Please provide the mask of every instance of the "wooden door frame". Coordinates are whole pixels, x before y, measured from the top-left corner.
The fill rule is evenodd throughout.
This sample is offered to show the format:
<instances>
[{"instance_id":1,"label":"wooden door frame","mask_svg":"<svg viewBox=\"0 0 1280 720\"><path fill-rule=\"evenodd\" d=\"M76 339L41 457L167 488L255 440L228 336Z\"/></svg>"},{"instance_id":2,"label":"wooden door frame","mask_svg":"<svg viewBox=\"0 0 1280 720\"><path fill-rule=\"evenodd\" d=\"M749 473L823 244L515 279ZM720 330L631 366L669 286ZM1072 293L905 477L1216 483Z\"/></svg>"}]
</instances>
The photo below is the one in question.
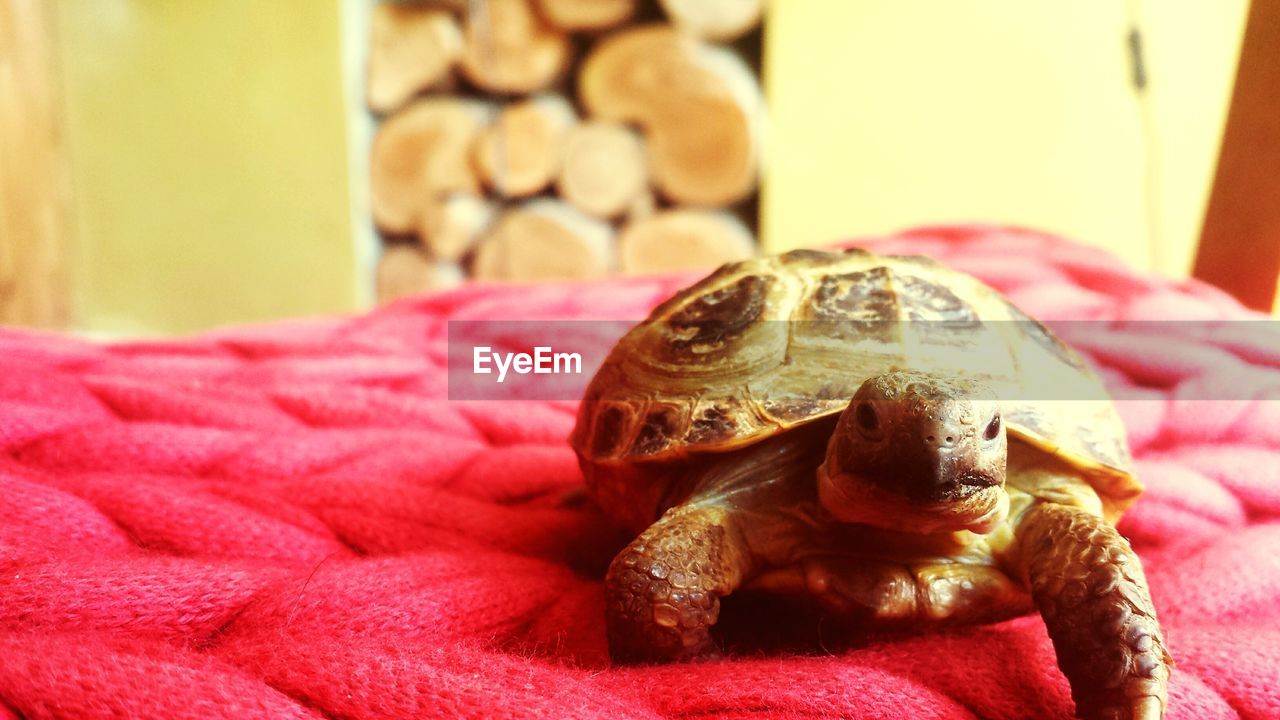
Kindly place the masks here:
<instances>
[{"instance_id":1,"label":"wooden door frame","mask_svg":"<svg viewBox=\"0 0 1280 720\"><path fill-rule=\"evenodd\" d=\"M1280 0L1252 0L1216 173L1194 265L1193 276L1223 288L1251 308L1272 311L1280 272Z\"/></svg>"},{"instance_id":2,"label":"wooden door frame","mask_svg":"<svg viewBox=\"0 0 1280 720\"><path fill-rule=\"evenodd\" d=\"M57 70L53 4L40 0L0 0L0 66L8 70L0 74L0 191L0 323L58 329L67 327L71 318L69 271L70 232L72 227L69 172L63 134L63 100Z\"/></svg>"}]
</instances>

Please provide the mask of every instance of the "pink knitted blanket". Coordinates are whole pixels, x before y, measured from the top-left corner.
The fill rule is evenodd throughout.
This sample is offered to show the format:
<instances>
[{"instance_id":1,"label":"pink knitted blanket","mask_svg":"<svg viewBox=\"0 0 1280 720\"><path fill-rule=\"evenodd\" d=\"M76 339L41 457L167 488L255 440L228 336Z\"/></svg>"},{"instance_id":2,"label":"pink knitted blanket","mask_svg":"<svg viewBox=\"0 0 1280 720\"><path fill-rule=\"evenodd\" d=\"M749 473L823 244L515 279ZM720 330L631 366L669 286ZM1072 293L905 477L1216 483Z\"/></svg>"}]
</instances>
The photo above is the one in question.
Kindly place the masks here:
<instances>
[{"instance_id":1,"label":"pink knitted blanket","mask_svg":"<svg viewBox=\"0 0 1280 720\"><path fill-rule=\"evenodd\" d=\"M397 304L363 316L234 329L185 340L102 345L51 335L0 330L0 718L389 718L930 717L963 718L1070 717L1071 700L1038 617L923 636L838 639L806 619L777 618L767 601L726 602L724 630L730 653L722 661L657 667L610 667L604 641L601 574L625 538L587 504L565 499L581 478L565 439L574 421L572 401L466 402L446 399L446 319L638 318L690 277L542 287L474 287ZM1280 717L1280 407L1266 387L1280 388L1280 346L1221 332L1191 332L1207 323L1143 324L1140 332L1090 333L1079 342L1118 395L1147 494L1120 524L1142 555L1177 667L1171 683L1170 718ZM1258 320L1211 287L1135 275L1101 253L1027 231L966 227L927 229L867 244L884 252L925 252L986 279L1034 316L1097 320ZM1259 391L1215 399L1211 389L1238 390L1244 377Z\"/></svg>"}]
</instances>

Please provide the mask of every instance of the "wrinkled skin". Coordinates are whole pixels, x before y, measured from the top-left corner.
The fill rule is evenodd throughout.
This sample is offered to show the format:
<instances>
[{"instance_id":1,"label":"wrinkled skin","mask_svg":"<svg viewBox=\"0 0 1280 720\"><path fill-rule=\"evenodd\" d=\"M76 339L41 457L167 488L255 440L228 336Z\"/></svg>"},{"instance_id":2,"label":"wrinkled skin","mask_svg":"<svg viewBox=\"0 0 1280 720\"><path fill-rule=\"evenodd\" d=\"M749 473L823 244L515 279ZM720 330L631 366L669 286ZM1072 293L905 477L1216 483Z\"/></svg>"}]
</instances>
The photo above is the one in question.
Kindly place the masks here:
<instances>
[{"instance_id":1,"label":"wrinkled skin","mask_svg":"<svg viewBox=\"0 0 1280 720\"><path fill-rule=\"evenodd\" d=\"M703 471L690 498L668 510L613 561L606 579L610 649L616 660L681 660L716 652L711 633L722 599L741 586L804 597L853 626L903 626L994 621L1036 608L1042 614L1081 718L1162 718L1171 666L1137 555L1103 516L1103 503L1079 470L1040 450L1008 439L994 395L975 382L912 372L893 372L866 379L836 423L815 423L724 456Z\"/></svg>"}]
</instances>

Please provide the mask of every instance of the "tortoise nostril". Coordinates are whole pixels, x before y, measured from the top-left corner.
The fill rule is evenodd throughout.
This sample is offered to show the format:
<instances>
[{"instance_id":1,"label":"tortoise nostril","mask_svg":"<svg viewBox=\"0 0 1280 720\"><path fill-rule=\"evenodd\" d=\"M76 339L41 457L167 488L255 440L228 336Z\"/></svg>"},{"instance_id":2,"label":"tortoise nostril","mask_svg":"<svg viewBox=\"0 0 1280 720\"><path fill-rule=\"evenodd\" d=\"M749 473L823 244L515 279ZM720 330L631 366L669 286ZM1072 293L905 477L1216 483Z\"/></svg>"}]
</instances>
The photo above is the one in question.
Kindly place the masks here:
<instances>
[{"instance_id":1,"label":"tortoise nostril","mask_svg":"<svg viewBox=\"0 0 1280 720\"><path fill-rule=\"evenodd\" d=\"M954 442L954 438L951 436L947 436L945 439L945 443L950 444Z\"/></svg>"}]
</instances>

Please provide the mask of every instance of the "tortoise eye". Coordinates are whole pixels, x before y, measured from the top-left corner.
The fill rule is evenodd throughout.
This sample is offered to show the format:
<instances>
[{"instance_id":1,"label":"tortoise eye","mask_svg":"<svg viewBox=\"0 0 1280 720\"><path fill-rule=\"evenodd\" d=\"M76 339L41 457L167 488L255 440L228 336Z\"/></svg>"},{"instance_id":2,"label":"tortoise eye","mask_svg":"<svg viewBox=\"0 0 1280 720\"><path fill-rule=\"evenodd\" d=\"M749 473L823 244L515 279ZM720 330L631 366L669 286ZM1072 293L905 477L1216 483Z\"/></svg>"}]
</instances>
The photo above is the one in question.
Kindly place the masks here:
<instances>
[{"instance_id":1,"label":"tortoise eye","mask_svg":"<svg viewBox=\"0 0 1280 720\"><path fill-rule=\"evenodd\" d=\"M984 432L984 439L988 440L992 440L996 438L1001 428L1001 417L997 414L989 423Z\"/></svg>"},{"instance_id":2,"label":"tortoise eye","mask_svg":"<svg viewBox=\"0 0 1280 720\"><path fill-rule=\"evenodd\" d=\"M870 402L862 402L857 407L855 411L855 416L858 426L866 433L875 433L879 427L879 419L878 414Z\"/></svg>"}]
</instances>

